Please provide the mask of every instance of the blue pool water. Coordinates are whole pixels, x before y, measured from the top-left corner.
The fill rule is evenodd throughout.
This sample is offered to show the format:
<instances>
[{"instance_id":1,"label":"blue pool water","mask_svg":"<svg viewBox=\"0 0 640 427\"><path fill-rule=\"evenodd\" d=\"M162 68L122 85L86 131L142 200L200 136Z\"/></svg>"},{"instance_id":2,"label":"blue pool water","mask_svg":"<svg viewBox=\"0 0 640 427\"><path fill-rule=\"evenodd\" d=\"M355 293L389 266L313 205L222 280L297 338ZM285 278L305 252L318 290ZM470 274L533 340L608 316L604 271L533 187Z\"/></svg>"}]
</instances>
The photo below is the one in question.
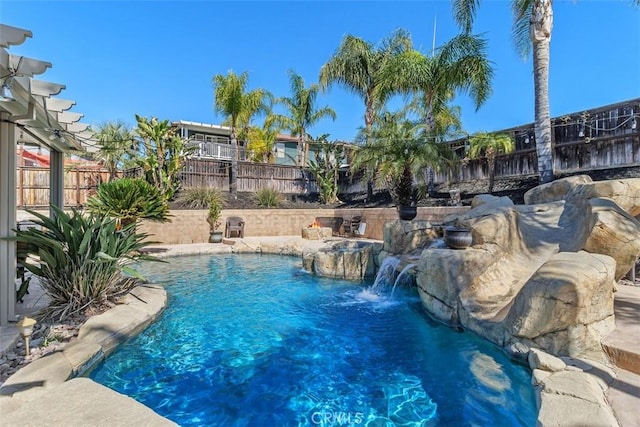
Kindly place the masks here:
<instances>
[{"instance_id":1,"label":"blue pool water","mask_svg":"<svg viewBox=\"0 0 640 427\"><path fill-rule=\"evenodd\" d=\"M528 370L511 362L500 350L480 338L434 323L423 312L415 289L403 288L378 296L366 291L362 283L317 278L302 272L299 258L258 255L207 256L175 258L168 264L151 263L143 269L148 278L165 285L169 295L169 306L159 320L138 336L124 344L90 375L94 380L138 400L160 414L184 426L336 426L353 425L386 426L535 426L535 403Z\"/></svg>"}]
</instances>

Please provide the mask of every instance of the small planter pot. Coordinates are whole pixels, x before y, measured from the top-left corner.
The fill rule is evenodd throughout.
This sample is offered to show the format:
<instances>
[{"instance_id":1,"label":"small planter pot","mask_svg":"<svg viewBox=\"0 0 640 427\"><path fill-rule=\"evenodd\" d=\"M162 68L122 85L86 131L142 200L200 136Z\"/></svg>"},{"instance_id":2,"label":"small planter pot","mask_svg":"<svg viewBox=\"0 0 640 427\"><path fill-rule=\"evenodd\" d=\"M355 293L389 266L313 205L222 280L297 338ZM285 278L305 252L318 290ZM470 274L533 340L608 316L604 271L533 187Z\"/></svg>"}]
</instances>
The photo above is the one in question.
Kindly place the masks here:
<instances>
[{"instance_id":1,"label":"small planter pot","mask_svg":"<svg viewBox=\"0 0 640 427\"><path fill-rule=\"evenodd\" d=\"M221 243L223 239L223 232L221 231L212 231L214 232L210 232L209 243Z\"/></svg>"},{"instance_id":2,"label":"small planter pot","mask_svg":"<svg viewBox=\"0 0 640 427\"><path fill-rule=\"evenodd\" d=\"M444 230L444 240L448 247L454 249L464 249L472 245L472 235L471 230L466 228L450 227L446 227Z\"/></svg>"},{"instance_id":3,"label":"small planter pot","mask_svg":"<svg viewBox=\"0 0 640 427\"><path fill-rule=\"evenodd\" d=\"M403 220L413 220L417 215L417 206L399 205L398 208L398 214L400 219Z\"/></svg>"}]
</instances>

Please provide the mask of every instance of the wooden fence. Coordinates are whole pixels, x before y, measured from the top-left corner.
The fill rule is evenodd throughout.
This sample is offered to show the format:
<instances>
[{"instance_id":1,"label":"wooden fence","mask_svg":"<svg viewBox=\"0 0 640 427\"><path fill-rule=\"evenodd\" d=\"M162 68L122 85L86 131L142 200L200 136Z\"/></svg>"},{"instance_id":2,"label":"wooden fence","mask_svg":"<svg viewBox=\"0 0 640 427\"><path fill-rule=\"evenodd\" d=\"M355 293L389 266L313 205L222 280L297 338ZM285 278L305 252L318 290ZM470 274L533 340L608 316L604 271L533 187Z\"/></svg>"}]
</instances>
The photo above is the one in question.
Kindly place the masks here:
<instances>
[{"instance_id":1,"label":"wooden fence","mask_svg":"<svg viewBox=\"0 0 640 427\"><path fill-rule=\"evenodd\" d=\"M270 188L282 193L301 194L318 192L314 176L308 170L295 166L274 165L258 163L238 162L237 190L243 192L254 192L263 188ZM216 187L226 191L229 186L229 174L230 162L218 160L192 158L186 161L184 170L178 175L183 187L208 186Z\"/></svg>"},{"instance_id":2,"label":"wooden fence","mask_svg":"<svg viewBox=\"0 0 640 427\"><path fill-rule=\"evenodd\" d=\"M615 168L640 165L640 98L621 103L552 118L552 138L554 145L554 170L559 174L605 168ZM313 174L307 169L296 166L277 165L240 161L238 165L237 189L242 192L254 192L263 188L271 188L281 193L296 194L318 193L318 188ZM537 157L535 147L534 124L498 131L511 134L515 141L515 151L508 155L497 155L495 174L497 178L537 175ZM192 158L188 159L179 177L184 187L207 186L228 190L230 161ZM17 207L43 207L49 204L49 168L18 166L17 171ZM65 171L65 183L64 198L67 207L84 205L87 199L108 176L107 171L80 167ZM488 179L488 166L485 158L468 161L452 175L435 174L434 183L467 181ZM342 193L366 192L366 185L361 178L351 176L349 170L340 172L339 188ZM461 160L465 155L467 141L462 139L448 143L458 152ZM140 176L140 170L125 171L125 176Z\"/></svg>"},{"instance_id":3,"label":"wooden fence","mask_svg":"<svg viewBox=\"0 0 640 427\"><path fill-rule=\"evenodd\" d=\"M47 207L50 202L50 172L48 167L17 166L16 173L17 191L16 195L18 208L36 208ZM71 169L65 169L64 176L64 203L66 207L76 207L83 206L86 202L87 198L94 194L99 184L107 180L109 175L108 171L100 169L79 167Z\"/></svg>"},{"instance_id":4,"label":"wooden fence","mask_svg":"<svg viewBox=\"0 0 640 427\"><path fill-rule=\"evenodd\" d=\"M640 164L640 99L633 99L625 102L552 118L552 139L554 146L554 171L559 174L592 169L626 167ZM497 155L495 177L512 177L538 174L535 141L534 125L530 124L497 132L511 134L515 141L515 151L508 155ZM436 174L435 182L440 183L448 181L466 181L480 179L488 179L488 166L485 158L470 161L453 175ZM461 159L465 156L466 141L462 139L450 143Z\"/></svg>"}]
</instances>

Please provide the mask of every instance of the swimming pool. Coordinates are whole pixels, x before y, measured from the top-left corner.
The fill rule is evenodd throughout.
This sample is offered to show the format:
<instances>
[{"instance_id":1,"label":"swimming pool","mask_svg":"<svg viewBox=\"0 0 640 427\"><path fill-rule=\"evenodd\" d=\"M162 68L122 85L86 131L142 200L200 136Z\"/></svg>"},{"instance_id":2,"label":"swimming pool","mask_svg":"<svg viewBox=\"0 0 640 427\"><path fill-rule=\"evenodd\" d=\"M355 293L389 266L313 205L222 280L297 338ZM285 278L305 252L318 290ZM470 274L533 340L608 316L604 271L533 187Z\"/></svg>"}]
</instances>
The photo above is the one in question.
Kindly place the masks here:
<instances>
[{"instance_id":1,"label":"swimming pool","mask_svg":"<svg viewBox=\"0 0 640 427\"><path fill-rule=\"evenodd\" d=\"M528 369L514 363L495 346L471 334L458 332L430 320L423 312L415 289L400 288L379 297L363 290L363 283L318 278L302 272L300 258L260 255L229 255L174 258L169 264L150 263L142 269L151 280L164 284L169 295L169 307L157 321L141 334L125 343L90 375L95 381L132 397L180 425L301 426L380 425L425 426L519 426L534 425L537 413Z\"/></svg>"}]
</instances>

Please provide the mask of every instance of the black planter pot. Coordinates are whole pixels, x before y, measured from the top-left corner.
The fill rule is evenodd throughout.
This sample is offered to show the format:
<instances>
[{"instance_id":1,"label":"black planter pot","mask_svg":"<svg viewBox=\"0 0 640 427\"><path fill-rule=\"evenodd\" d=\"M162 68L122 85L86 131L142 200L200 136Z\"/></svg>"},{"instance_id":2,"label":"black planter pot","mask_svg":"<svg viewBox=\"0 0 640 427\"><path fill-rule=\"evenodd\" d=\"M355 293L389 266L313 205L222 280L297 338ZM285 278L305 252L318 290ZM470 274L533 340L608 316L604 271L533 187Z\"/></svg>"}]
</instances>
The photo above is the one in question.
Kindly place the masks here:
<instances>
[{"instance_id":1,"label":"black planter pot","mask_svg":"<svg viewBox=\"0 0 640 427\"><path fill-rule=\"evenodd\" d=\"M454 249L464 249L472 245L472 234L470 229L453 227L446 227L444 230L444 240L448 247Z\"/></svg>"},{"instance_id":2,"label":"black planter pot","mask_svg":"<svg viewBox=\"0 0 640 427\"><path fill-rule=\"evenodd\" d=\"M398 214L400 219L403 220L413 220L417 215L417 206L399 205L398 208Z\"/></svg>"}]
</instances>

